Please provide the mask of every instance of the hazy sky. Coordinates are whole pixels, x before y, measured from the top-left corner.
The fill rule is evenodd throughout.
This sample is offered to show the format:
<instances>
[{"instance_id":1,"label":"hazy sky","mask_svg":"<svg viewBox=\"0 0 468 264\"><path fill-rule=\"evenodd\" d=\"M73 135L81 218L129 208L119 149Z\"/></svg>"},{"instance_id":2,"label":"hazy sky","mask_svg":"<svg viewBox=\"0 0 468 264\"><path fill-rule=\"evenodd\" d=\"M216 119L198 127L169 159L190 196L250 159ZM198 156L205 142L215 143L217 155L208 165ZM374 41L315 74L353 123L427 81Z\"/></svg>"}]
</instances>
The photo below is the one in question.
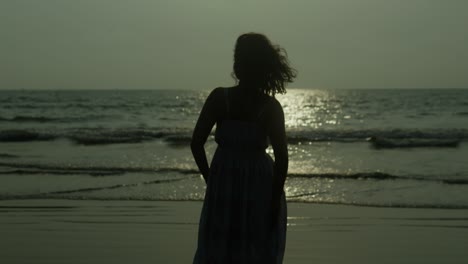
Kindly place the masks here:
<instances>
[{"instance_id":1,"label":"hazy sky","mask_svg":"<svg viewBox=\"0 0 468 264\"><path fill-rule=\"evenodd\" d=\"M286 48L292 64L299 72L298 80L289 87L310 88L468 88L468 0L292 0L185 0L0 0L0 89L210 89L217 86L229 86L235 82L231 79L233 47L238 34L252 31L265 33L272 41Z\"/></svg>"}]
</instances>

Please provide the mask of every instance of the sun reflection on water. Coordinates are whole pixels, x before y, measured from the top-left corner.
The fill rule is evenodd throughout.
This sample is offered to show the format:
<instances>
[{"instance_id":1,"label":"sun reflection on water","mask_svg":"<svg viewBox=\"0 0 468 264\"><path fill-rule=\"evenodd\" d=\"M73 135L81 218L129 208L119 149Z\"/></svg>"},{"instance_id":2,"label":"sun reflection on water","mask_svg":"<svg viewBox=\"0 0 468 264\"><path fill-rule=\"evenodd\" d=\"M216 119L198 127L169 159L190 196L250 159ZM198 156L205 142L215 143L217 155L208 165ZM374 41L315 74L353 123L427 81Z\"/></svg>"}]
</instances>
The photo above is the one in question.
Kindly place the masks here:
<instances>
[{"instance_id":1,"label":"sun reflection on water","mask_svg":"<svg viewBox=\"0 0 468 264\"><path fill-rule=\"evenodd\" d=\"M342 101L336 97L333 91L321 90L312 90L290 89L286 95L278 96L278 99L283 106L286 118L285 123L288 128L297 128L304 127L313 128L332 127L340 125L343 119L349 119L352 117L348 114L344 116L343 112Z\"/></svg>"}]
</instances>

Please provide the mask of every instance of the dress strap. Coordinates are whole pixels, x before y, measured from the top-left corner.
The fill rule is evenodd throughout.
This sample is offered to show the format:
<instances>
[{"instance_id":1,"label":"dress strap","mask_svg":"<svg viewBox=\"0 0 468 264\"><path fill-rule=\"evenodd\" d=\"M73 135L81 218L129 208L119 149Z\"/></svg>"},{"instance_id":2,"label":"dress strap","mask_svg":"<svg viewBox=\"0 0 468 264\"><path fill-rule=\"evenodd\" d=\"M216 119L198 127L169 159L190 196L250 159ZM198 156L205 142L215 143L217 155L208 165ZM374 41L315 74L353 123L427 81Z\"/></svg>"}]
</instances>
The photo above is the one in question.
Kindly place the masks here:
<instances>
[{"instance_id":1,"label":"dress strap","mask_svg":"<svg viewBox=\"0 0 468 264\"><path fill-rule=\"evenodd\" d=\"M257 120L259 120L262 115L263 114L267 104L270 100L270 97L268 97L268 98L264 103L262 106L262 107L259 112L257 116Z\"/></svg>"},{"instance_id":2,"label":"dress strap","mask_svg":"<svg viewBox=\"0 0 468 264\"><path fill-rule=\"evenodd\" d=\"M224 88L224 92L225 96L226 107L227 115L229 116L230 107L229 102L229 93L228 88Z\"/></svg>"}]
</instances>

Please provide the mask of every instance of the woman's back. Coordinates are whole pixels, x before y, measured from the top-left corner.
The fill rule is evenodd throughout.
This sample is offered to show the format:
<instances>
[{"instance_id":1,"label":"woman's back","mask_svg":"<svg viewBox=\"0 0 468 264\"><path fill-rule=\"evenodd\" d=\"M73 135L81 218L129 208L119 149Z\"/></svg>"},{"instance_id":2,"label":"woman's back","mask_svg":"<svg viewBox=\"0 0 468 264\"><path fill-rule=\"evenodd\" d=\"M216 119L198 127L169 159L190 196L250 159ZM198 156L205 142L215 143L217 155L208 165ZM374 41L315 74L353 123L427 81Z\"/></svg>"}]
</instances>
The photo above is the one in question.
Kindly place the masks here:
<instances>
[{"instance_id":1,"label":"woman's back","mask_svg":"<svg viewBox=\"0 0 468 264\"><path fill-rule=\"evenodd\" d=\"M224 119L237 120L257 122L266 121L262 117L263 112L268 109L268 103L273 98L260 92L256 92L254 87L243 86L239 85L231 88L221 88L220 94L222 93L224 98L225 106L225 112L223 116Z\"/></svg>"},{"instance_id":2,"label":"woman's back","mask_svg":"<svg viewBox=\"0 0 468 264\"><path fill-rule=\"evenodd\" d=\"M267 96L260 96L257 98L248 97L249 95L239 88L222 88L224 106L224 112L217 121L216 127L215 140L220 147L225 147L240 149L263 150L268 147L267 118L266 112L268 111L268 104L271 98Z\"/></svg>"}]
</instances>

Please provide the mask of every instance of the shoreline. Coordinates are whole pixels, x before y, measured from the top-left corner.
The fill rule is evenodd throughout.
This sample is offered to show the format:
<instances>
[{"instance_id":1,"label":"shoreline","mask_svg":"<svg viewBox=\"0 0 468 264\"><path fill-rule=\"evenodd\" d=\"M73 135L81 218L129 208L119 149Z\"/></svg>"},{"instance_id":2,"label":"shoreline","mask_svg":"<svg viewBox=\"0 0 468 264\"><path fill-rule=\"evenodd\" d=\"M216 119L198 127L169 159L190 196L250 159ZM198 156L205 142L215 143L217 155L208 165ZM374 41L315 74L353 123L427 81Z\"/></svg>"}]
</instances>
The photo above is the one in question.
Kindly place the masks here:
<instances>
[{"instance_id":1,"label":"shoreline","mask_svg":"<svg viewBox=\"0 0 468 264\"><path fill-rule=\"evenodd\" d=\"M3 238L0 243L0 259L5 263L190 263L196 248L198 221L202 203L194 201L179 202L159 201L112 201L48 199L44 200L0 200L0 232ZM466 263L468 243L468 209L402 208L375 207L327 204L288 203L288 230L284 264L313 263Z\"/></svg>"}]
</instances>

